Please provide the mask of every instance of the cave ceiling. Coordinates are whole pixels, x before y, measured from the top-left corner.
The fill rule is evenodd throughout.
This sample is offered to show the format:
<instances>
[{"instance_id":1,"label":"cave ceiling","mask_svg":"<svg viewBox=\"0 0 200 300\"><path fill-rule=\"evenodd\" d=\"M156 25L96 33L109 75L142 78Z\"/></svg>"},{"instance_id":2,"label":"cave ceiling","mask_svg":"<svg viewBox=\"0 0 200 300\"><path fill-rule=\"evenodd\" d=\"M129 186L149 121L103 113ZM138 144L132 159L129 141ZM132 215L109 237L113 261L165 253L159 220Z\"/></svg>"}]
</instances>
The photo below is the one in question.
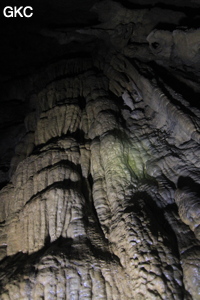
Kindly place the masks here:
<instances>
[{"instance_id":1,"label":"cave ceiling","mask_svg":"<svg viewBox=\"0 0 200 300\"><path fill-rule=\"evenodd\" d=\"M200 0L125 0L111 1L79 0L9 1L1 0L0 11L6 6L33 6L33 16L29 18L6 18L1 14L0 40L0 85L1 89L0 106L0 299L5 300L54 300L58 299L83 300L99 299L112 300L200 300Z\"/></svg>"},{"instance_id":2,"label":"cave ceiling","mask_svg":"<svg viewBox=\"0 0 200 300\"><path fill-rule=\"evenodd\" d=\"M180 76L185 73L185 69L188 65L188 71L197 81L193 68L196 68L196 73L198 73L198 66L194 65L198 63L198 56L190 67L189 57L182 57L184 54L179 52L177 43L188 43L187 45L192 47L191 43L196 44L197 52L199 43L198 34L192 33L187 37L187 29L193 31L198 28L200 15L199 10L199 4L198 0L190 1L186 0L166 1L165 0L157 1L146 0L140 1L115 1L117 2L88 0L82 1L50 1L46 0L42 1L37 0L33 2L21 1L9 1L10 6L18 6L32 5L34 9L33 17L29 18L6 18L1 15L1 26L0 30L1 40L1 81L3 81L32 72L38 68L67 55L76 55L82 53L94 54L94 49L107 46L109 48L120 52L124 52L128 57L134 57L143 61L156 61L156 63L165 67L171 67L171 72L175 71L180 72ZM4 0L0 4L1 12L8 3ZM178 40L180 35L185 33L186 36L182 39ZM185 48L184 44L180 44L179 48ZM172 44L174 49L169 54ZM171 53L171 61L169 57ZM185 53L186 56L190 53Z\"/></svg>"}]
</instances>

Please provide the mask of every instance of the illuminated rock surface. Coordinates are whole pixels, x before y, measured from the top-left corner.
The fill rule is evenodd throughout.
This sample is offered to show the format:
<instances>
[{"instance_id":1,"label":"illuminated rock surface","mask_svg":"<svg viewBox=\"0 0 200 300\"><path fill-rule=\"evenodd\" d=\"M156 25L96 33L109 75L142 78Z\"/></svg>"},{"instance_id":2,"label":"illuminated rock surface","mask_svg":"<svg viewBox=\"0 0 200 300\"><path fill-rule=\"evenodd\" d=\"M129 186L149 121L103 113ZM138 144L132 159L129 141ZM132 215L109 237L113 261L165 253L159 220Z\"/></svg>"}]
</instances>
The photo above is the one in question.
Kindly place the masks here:
<instances>
[{"instance_id":1,"label":"illuminated rock surface","mask_svg":"<svg viewBox=\"0 0 200 300\"><path fill-rule=\"evenodd\" d=\"M1 184L0 197L0 276L1 280L0 299L5 300L23 299L46 300L66 299L75 300L92 299L125 300L175 299L200 300L200 124L199 87L200 77L199 30L196 25L200 20L196 11L199 6L198 1L191 1L190 7L185 7L186 1L161 2L151 1L127 1L124 7L120 2L103 1L95 3L86 0L86 9L80 4L83 14L82 21L73 24L60 21L60 27L42 26L39 19L45 47L37 51L45 56L50 43L55 46L44 65L39 67L42 58L32 57L39 64L33 72L32 66L21 64L19 70L20 78L11 77L13 65L8 72L3 83L0 151L1 155L0 180ZM62 16L76 13L76 3L68 7L61 0L57 10Z\"/></svg>"}]
</instances>

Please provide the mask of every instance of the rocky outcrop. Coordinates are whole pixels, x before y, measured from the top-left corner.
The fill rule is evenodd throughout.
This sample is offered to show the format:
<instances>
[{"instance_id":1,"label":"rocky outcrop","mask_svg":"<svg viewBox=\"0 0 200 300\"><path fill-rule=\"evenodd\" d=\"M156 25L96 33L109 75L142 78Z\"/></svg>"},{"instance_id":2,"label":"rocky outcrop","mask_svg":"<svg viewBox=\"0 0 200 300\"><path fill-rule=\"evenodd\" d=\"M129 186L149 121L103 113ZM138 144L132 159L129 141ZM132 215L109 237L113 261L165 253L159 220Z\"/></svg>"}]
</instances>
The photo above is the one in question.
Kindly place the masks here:
<instances>
[{"instance_id":1,"label":"rocky outcrop","mask_svg":"<svg viewBox=\"0 0 200 300\"><path fill-rule=\"evenodd\" d=\"M19 89L19 95L26 104L26 110L18 121L16 140L12 146L8 137L5 149L0 150L5 153L10 147L9 170L2 169L0 199L0 241L1 299L125 299L177 299L200 300L200 240L199 227L200 195L199 190L200 158L200 113L197 105L193 106L184 90L182 94L175 89L168 76L169 72L195 93L198 82L198 53L190 49L197 49L198 30L185 31L180 29L173 31L154 28L164 17L164 22L178 26L185 13L182 9L174 11L158 7L133 9L116 2L101 1L92 8L98 13L100 24L77 29L76 35L72 27L68 33L44 29L42 33L57 39L60 44L70 43L68 38L84 44L84 58L75 52L73 58L63 59L42 68L22 81L27 94L13 81L11 85ZM4 101L11 101L13 93L11 88ZM88 43L95 45L88 54Z\"/></svg>"}]
</instances>

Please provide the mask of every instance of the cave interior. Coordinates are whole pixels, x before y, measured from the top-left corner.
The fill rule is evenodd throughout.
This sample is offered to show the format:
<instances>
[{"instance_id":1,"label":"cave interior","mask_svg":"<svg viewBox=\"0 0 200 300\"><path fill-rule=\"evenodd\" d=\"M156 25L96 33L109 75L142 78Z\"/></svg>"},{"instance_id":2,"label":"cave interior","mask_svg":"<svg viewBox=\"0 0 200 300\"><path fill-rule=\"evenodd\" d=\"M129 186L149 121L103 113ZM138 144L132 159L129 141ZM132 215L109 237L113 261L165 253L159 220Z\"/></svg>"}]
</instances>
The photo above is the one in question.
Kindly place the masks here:
<instances>
[{"instance_id":1,"label":"cave interior","mask_svg":"<svg viewBox=\"0 0 200 300\"><path fill-rule=\"evenodd\" d=\"M94 299L117 300L200 300L200 0L59 0L9 1L2 0L0 4L1 71L0 76L1 95L0 100L0 300L65 300L90 300ZM33 15L29 18L17 16L7 18L2 12L8 4L10 8L30 5L33 9Z\"/></svg>"}]
</instances>

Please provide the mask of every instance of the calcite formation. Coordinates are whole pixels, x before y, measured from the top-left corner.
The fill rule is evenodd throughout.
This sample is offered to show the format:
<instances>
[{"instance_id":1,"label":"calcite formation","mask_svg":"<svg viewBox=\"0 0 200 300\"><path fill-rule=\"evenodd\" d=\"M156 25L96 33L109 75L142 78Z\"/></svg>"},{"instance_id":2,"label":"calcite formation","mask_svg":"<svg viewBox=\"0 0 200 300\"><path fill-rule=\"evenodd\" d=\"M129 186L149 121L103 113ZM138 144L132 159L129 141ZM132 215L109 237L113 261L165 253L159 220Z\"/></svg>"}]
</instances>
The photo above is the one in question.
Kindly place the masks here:
<instances>
[{"instance_id":1,"label":"calcite formation","mask_svg":"<svg viewBox=\"0 0 200 300\"><path fill-rule=\"evenodd\" d=\"M99 15L99 24L82 27L78 29L43 30L42 35L57 39L59 44L82 43L85 55L73 50L73 57L63 58L42 67L21 82L13 80L3 101L13 101L15 92L25 102L26 108L20 119L19 125L12 129L14 123L12 115L4 129L16 136L13 145L8 137L2 137L5 147L0 147L2 157L10 150L0 174L2 186L0 193L0 299L5 300L24 299L43 300L69 299L146 300L155 299L200 300L200 113L198 105L190 102L187 93L176 90L169 77L192 90L194 96L199 90L199 29L178 27L185 14L181 8L144 7L133 9L135 1L127 7L115 1L102 1L93 5L93 11ZM172 31L160 29L158 25L162 21L178 28Z\"/></svg>"}]
</instances>

